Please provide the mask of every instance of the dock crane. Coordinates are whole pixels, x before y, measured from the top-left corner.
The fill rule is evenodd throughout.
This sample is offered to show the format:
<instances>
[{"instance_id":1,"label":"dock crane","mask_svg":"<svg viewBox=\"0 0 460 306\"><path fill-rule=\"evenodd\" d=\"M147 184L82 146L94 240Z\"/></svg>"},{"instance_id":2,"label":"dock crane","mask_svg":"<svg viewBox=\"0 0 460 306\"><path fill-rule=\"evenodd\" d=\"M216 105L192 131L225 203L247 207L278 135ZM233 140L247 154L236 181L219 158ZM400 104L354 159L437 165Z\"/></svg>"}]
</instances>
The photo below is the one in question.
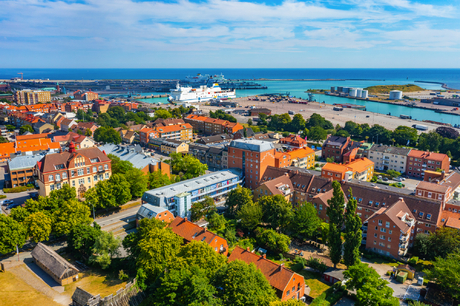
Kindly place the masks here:
<instances>
[{"instance_id":1,"label":"dock crane","mask_svg":"<svg viewBox=\"0 0 460 306\"><path fill-rule=\"evenodd\" d=\"M23 73L21 73L23 72L17 73L21 75L21 80L23 80Z\"/></svg>"}]
</instances>

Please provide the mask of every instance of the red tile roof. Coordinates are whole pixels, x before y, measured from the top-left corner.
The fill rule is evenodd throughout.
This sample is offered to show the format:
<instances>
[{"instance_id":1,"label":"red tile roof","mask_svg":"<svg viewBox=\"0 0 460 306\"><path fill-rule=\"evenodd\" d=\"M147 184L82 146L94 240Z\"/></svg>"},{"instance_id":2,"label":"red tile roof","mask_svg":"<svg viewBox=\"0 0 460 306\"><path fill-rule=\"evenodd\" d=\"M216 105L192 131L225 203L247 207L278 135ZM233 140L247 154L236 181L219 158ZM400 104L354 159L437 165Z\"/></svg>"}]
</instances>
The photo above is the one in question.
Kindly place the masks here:
<instances>
[{"instance_id":1,"label":"red tile roof","mask_svg":"<svg viewBox=\"0 0 460 306\"><path fill-rule=\"evenodd\" d=\"M431 160L442 161L446 158L448 158L449 157L445 154L441 153L434 153L434 152L415 150L413 149L409 152L408 157L422 158Z\"/></svg>"},{"instance_id":2,"label":"red tile roof","mask_svg":"<svg viewBox=\"0 0 460 306\"><path fill-rule=\"evenodd\" d=\"M216 236L224 240L225 239L213 233L206 230L206 228L203 228L187 220L186 218L176 217L172 223L171 221L170 226L173 232L182 237L189 242L193 240L199 241L203 241L210 244Z\"/></svg>"}]
</instances>

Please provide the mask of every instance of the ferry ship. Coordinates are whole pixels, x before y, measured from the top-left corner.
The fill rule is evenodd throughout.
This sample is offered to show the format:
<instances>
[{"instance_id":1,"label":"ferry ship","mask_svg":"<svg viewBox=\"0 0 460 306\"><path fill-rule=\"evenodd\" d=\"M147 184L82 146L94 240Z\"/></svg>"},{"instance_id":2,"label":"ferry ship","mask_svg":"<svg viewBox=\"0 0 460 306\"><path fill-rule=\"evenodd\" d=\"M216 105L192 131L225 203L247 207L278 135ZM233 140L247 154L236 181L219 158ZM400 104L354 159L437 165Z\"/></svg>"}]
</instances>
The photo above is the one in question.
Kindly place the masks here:
<instances>
[{"instance_id":1,"label":"ferry ship","mask_svg":"<svg viewBox=\"0 0 460 306\"><path fill-rule=\"evenodd\" d=\"M214 83L211 88L204 85L197 88L188 87L184 87L177 84L176 88L170 90L170 94L167 100L173 103L178 102L199 102L208 101L212 99L219 99L236 98L235 90L222 90L218 83Z\"/></svg>"}]
</instances>

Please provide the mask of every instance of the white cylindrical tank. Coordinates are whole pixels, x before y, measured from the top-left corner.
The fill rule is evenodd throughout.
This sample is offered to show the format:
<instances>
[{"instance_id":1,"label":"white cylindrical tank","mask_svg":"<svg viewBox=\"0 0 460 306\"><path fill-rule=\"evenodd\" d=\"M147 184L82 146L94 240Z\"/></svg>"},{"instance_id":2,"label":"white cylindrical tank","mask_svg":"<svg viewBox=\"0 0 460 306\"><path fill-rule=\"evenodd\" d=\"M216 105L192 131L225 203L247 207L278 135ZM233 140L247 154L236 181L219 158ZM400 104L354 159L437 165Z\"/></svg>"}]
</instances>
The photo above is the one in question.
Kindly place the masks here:
<instances>
[{"instance_id":1,"label":"white cylindrical tank","mask_svg":"<svg viewBox=\"0 0 460 306\"><path fill-rule=\"evenodd\" d=\"M360 88L357 88L357 92L356 96L360 98L362 95L362 90L364 89Z\"/></svg>"},{"instance_id":2,"label":"white cylindrical tank","mask_svg":"<svg viewBox=\"0 0 460 306\"><path fill-rule=\"evenodd\" d=\"M401 100L402 98L402 91L397 90L394 90L390 91L389 99L392 100Z\"/></svg>"},{"instance_id":3,"label":"white cylindrical tank","mask_svg":"<svg viewBox=\"0 0 460 306\"><path fill-rule=\"evenodd\" d=\"M357 89L355 88L350 88L349 91L349 96L354 97L358 96L357 95Z\"/></svg>"},{"instance_id":4,"label":"white cylindrical tank","mask_svg":"<svg viewBox=\"0 0 460 306\"><path fill-rule=\"evenodd\" d=\"M361 97L365 99L369 98L368 97L368 90L362 90Z\"/></svg>"}]
</instances>

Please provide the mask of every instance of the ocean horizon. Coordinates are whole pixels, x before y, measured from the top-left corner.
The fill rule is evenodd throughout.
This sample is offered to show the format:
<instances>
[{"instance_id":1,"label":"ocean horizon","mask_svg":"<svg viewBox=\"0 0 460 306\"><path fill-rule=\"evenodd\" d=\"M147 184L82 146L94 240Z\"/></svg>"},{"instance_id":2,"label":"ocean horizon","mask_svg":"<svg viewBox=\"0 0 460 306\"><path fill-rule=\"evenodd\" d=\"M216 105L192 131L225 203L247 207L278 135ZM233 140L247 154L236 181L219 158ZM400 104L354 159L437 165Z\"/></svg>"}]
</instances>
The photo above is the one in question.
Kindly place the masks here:
<instances>
[{"instance_id":1,"label":"ocean horizon","mask_svg":"<svg viewBox=\"0 0 460 306\"><path fill-rule=\"evenodd\" d=\"M188 76L193 76L199 73L212 75L221 73L228 79L325 79L375 81L391 82L392 81L413 83L415 81L437 82L444 83L449 87L460 89L460 69L414 68L407 69L397 68L173 68L169 69L163 68L43 68L0 68L0 79L9 79L21 76L17 73L23 73L25 79L76 80L131 79L182 79Z\"/></svg>"}]
</instances>

